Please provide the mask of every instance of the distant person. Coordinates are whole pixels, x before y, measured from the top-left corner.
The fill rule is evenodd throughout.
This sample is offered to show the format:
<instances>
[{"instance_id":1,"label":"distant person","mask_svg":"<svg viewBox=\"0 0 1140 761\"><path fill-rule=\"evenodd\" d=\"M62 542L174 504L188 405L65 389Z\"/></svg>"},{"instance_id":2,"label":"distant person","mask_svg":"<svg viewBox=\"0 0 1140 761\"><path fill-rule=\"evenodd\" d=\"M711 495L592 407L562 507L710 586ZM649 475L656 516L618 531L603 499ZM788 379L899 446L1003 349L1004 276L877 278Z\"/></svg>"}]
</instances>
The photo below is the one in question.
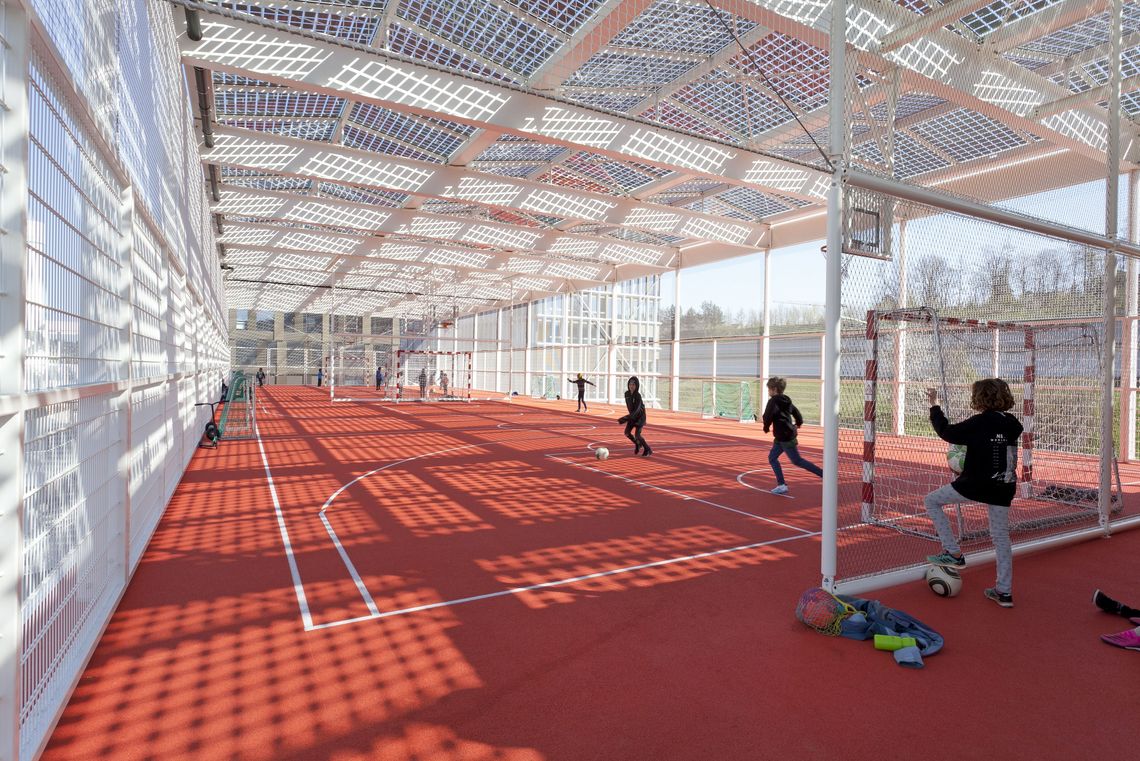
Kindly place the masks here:
<instances>
[{"instance_id":1,"label":"distant person","mask_svg":"<svg viewBox=\"0 0 1140 761\"><path fill-rule=\"evenodd\" d=\"M323 368L319 367L316 374L317 384L318 388L322 386L324 377Z\"/></svg>"},{"instance_id":2,"label":"distant person","mask_svg":"<svg viewBox=\"0 0 1140 761\"><path fill-rule=\"evenodd\" d=\"M421 369L418 378L418 382L420 389L420 394L421 398L427 398L427 390L428 380L426 372L426 369Z\"/></svg>"},{"instance_id":3,"label":"distant person","mask_svg":"<svg viewBox=\"0 0 1140 761\"><path fill-rule=\"evenodd\" d=\"M990 378L973 382L970 407L978 413L959 423L950 425L939 404L937 388L928 388L926 392L930 408L930 420L936 434L946 442L967 447L962 473L953 482L925 495L925 507L936 529L943 548L942 553L926 557L929 564L947 567L962 567L967 563L942 507L948 504L978 502L987 505L989 530L995 552L997 572L995 586L984 590L984 596L1004 608L1013 608L1012 587L1012 554L1008 518L1008 511L1016 489L1016 472L1018 456L1018 440L1023 430L1022 424L1008 411L1015 405L1012 393L1005 380Z\"/></svg>"},{"instance_id":4,"label":"distant person","mask_svg":"<svg viewBox=\"0 0 1140 761\"><path fill-rule=\"evenodd\" d=\"M259 368L255 376L257 380L260 388L264 386L264 382L266 375L263 368Z\"/></svg>"},{"instance_id":5,"label":"distant person","mask_svg":"<svg viewBox=\"0 0 1140 761\"><path fill-rule=\"evenodd\" d=\"M221 397L219 401L221 403L226 402L228 394L229 387L224 378L221 381Z\"/></svg>"},{"instance_id":6,"label":"distant person","mask_svg":"<svg viewBox=\"0 0 1140 761\"><path fill-rule=\"evenodd\" d=\"M764 433L772 431L774 440L768 459L777 481L777 486L770 491L774 494L786 494L788 490L778 458L785 453L791 463L822 478L822 469L804 458L798 451L798 431L803 423L802 414L785 393L787 384L785 378L773 377L766 382L769 398L762 417Z\"/></svg>"},{"instance_id":7,"label":"distant person","mask_svg":"<svg viewBox=\"0 0 1140 761\"><path fill-rule=\"evenodd\" d=\"M380 390L383 385L383 377L382 368L378 366L375 372L375 389Z\"/></svg>"},{"instance_id":8,"label":"distant person","mask_svg":"<svg viewBox=\"0 0 1140 761\"><path fill-rule=\"evenodd\" d=\"M618 419L618 423L626 425L625 436L635 443L635 455L640 454L645 458L653 452L641 434L647 420L646 411L640 391L640 383L638 377L634 376L629 378L624 396L628 414Z\"/></svg>"},{"instance_id":9,"label":"distant person","mask_svg":"<svg viewBox=\"0 0 1140 761\"><path fill-rule=\"evenodd\" d=\"M578 373L576 378L569 379L569 382L577 386L577 395L578 407L576 412L581 412L588 409L584 396L585 385L595 386L592 382L585 380L582 373Z\"/></svg>"},{"instance_id":10,"label":"distant person","mask_svg":"<svg viewBox=\"0 0 1140 761\"><path fill-rule=\"evenodd\" d=\"M440 384L442 391L442 396L447 396L448 394L449 379L445 371L440 371Z\"/></svg>"}]
</instances>

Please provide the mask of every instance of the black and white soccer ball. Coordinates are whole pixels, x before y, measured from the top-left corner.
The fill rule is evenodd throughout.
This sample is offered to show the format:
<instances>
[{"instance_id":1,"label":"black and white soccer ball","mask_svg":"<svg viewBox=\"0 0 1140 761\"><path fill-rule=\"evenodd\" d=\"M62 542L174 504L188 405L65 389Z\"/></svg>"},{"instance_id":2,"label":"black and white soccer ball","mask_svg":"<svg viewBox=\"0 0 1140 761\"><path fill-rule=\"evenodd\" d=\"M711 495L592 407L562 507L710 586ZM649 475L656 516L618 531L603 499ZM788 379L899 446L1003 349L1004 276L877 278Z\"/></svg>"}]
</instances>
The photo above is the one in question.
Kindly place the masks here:
<instances>
[{"instance_id":1,"label":"black and white soccer ball","mask_svg":"<svg viewBox=\"0 0 1140 761\"><path fill-rule=\"evenodd\" d=\"M958 595L962 587L962 578L955 569L938 566L932 566L927 571L925 577L929 588L937 595L943 597L953 597Z\"/></svg>"}]
</instances>

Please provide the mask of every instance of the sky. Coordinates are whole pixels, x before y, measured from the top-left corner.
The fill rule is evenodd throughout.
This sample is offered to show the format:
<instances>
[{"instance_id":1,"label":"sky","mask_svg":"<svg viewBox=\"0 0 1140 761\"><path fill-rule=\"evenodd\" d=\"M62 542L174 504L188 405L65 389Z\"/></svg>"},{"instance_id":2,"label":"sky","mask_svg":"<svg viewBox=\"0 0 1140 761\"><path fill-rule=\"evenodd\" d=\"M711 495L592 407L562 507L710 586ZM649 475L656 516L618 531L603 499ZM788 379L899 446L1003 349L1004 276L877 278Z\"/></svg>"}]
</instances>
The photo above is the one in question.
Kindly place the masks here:
<instances>
[{"instance_id":1,"label":"sky","mask_svg":"<svg viewBox=\"0 0 1140 761\"><path fill-rule=\"evenodd\" d=\"M713 301L730 315L739 310L760 309L762 304L763 256L758 253L682 270L682 309L697 308L704 300ZM824 305L825 256L820 251L823 240L772 251L772 304ZM1060 223L1084 229L1103 229L1104 211L1104 185L1103 181L1079 185L1016 199L1000 204L1007 208L1050 218ZM955 217L941 215L924 222L922 240L962 241ZM673 304L674 290L672 273L662 278L662 305ZM1018 234L1012 230L1005 241L1019 242ZM1126 216L1121 212L1121 226L1126 225ZM908 249L913 256L918 246L913 245ZM1122 181L1122 197L1127 193ZM991 241L998 246L1004 241Z\"/></svg>"}]
</instances>

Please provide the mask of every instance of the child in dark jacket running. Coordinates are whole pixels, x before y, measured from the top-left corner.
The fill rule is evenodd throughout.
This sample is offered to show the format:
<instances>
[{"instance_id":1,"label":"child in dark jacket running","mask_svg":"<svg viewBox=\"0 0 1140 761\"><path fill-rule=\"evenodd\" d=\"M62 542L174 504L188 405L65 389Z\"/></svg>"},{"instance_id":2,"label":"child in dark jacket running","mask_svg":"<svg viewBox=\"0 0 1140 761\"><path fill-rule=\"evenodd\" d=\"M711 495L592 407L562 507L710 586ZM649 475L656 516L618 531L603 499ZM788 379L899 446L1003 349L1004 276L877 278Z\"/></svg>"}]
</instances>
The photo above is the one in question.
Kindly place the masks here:
<instances>
[{"instance_id":1,"label":"child in dark jacket running","mask_svg":"<svg viewBox=\"0 0 1140 761\"><path fill-rule=\"evenodd\" d=\"M645 406L639 391L640 386L638 377L629 378L624 396L627 409L629 414L618 419L618 424L626 424L625 436L635 443L635 455L648 456L653 452L642 436L642 430L646 423L646 413Z\"/></svg>"},{"instance_id":2,"label":"child in dark jacket running","mask_svg":"<svg viewBox=\"0 0 1140 761\"><path fill-rule=\"evenodd\" d=\"M768 459L777 480L777 486L771 490L773 494L786 494L789 490L785 482L779 459L780 455L786 453L791 463L822 478L822 471L819 467L803 458L799 453L797 433L803 422L802 415L788 396L784 394L787 384L785 378L773 377L766 382L770 397L762 417L765 433L773 430L774 440Z\"/></svg>"},{"instance_id":3,"label":"child in dark jacket running","mask_svg":"<svg viewBox=\"0 0 1140 761\"><path fill-rule=\"evenodd\" d=\"M1014 406L1014 399L1007 383L1001 379L991 378L974 382L971 393L971 406L978 414L956 424L950 424L938 402L937 389L927 388L931 424L938 436L948 443L967 446L962 474L951 483L925 496L925 507L936 529L943 548L942 553L926 558L930 564L946 567L961 567L967 564L942 507L948 504L979 502L987 505L990 534L996 555L997 575L995 586L984 590L984 595L1002 607L1012 608L1012 556L1008 520L1008 510L1015 493L1019 438L1023 430L1021 423L1007 411Z\"/></svg>"}]
</instances>

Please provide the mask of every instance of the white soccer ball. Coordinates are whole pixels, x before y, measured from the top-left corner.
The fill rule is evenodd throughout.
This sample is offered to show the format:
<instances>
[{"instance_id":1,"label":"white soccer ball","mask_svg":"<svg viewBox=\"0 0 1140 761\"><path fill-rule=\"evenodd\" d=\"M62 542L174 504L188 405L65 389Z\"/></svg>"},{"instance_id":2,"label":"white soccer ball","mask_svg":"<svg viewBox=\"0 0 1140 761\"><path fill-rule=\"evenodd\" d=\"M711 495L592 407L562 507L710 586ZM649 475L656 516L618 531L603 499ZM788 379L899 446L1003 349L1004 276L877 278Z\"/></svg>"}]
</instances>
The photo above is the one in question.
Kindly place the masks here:
<instances>
[{"instance_id":1,"label":"white soccer ball","mask_svg":"<svg viewBox=\"0 0 1140 761\"><path fill-rule=\"evenodd\" d=\"M954 473L961 474L964 470L966 455L966 446L955 444L950 446L947 452L947 464Z\"/></svg>"},{"instance_id":2,"label":"white soccer ball","mask_svg":"<svg viewBox=\"0 0 1140 761\"><path fill-rule=\"evenodd\" d=\"M596 459L600 460L604 460L608 459L609 453L608 448L600 447L595 450L595 455Z\"/></svg>"},{"instance_id":3,"label":"white soccer ball","mask_svg":"<svg viewBox=\"0 0 1140 761\"><path fill-rule=\"evenodd\" d=\"M955 569L938 566L932 566L926 573L925 577L928 585L935 594L942 597L953 597L958 595L962 587L962 578Z\"/></svg>"}]
</instances>

